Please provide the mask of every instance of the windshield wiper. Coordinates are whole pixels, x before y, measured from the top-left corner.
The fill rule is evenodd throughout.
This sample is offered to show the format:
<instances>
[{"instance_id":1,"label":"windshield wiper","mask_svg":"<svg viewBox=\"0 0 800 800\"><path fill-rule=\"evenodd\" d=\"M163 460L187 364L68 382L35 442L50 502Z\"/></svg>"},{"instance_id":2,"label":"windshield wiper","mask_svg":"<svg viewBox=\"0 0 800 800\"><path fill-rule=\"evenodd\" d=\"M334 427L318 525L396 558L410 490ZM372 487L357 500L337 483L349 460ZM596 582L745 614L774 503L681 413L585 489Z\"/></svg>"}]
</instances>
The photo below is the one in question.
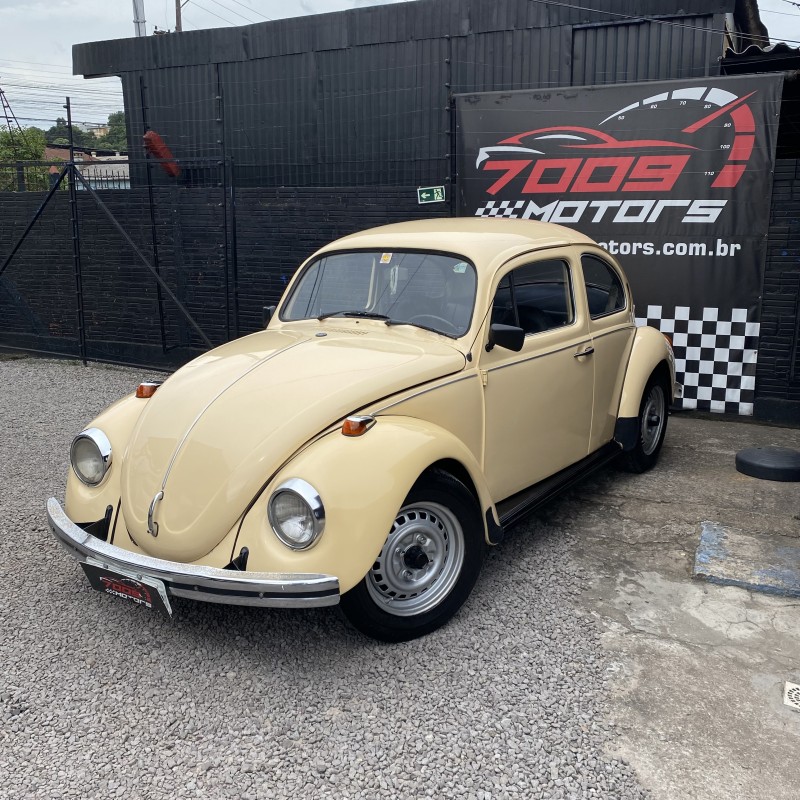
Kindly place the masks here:
<instances>
[{"instance_id":1,"label":"windshield wiper","mask_svg":"<svg viewBox=\"0 0 800 800\"><path fill-rule=\"evenodd\" d=\"M341 311L328 312L317 317L318 320L321 321L330 317L339 316L362 318L385 320L389 319L387 315L373 312L354 310L339 310Z\"/></svg>"},{"instance_id":2,"label":"windshield wiper","mask_svg":"<svg viewBox=\"0 0 800 800\"><path fill-rule=\"evenodd\" d=\"M444 333L442 330L415 322L406 321L387 318L384 323L388 326L392 326L407 325L419 328L424 330L453 338L451 334Z\"/></svg>"}]
</instances>

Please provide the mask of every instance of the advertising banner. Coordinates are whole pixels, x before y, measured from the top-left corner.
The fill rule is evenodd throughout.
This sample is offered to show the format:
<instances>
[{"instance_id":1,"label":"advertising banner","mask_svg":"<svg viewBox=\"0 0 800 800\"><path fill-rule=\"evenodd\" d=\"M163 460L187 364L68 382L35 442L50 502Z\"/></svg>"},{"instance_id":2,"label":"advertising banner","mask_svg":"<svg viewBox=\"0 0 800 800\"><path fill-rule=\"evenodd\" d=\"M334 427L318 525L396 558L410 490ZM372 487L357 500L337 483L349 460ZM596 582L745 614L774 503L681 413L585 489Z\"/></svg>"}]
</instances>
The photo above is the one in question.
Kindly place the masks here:
<instances>
[{"instance_id":1,"label":"advertising banner","mask_svg":"<svg viewBox=\"0 0 800 800\"><path fill-rule=\"evenodd\" d=\"M682 407L752 415L759 328L758 314L766 251L772 181L783 75L769 75L457 95L458 149L457 195L459 215L540 220L570 226L589 235L620 260L632 284L638 324L651 324L672 337L684 395Z\"/></svg>"}]
</instances>

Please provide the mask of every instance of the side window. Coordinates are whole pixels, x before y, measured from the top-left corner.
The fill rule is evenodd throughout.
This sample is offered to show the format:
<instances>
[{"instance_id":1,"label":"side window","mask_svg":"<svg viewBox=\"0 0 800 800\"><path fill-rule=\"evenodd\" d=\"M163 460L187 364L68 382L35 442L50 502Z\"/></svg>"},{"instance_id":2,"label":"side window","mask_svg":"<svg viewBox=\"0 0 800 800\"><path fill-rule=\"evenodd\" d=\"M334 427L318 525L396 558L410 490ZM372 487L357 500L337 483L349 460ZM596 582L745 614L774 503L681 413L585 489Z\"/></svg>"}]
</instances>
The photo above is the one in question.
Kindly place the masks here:
<instances>
[{"instance_id":1,"label":"side window","mask_svg":"<svg viewBox=\"0 0 800 800\"><path fill-rule=\"evenodd\" d=\"M514 270L503 278L498 287L492 310L492 321L522 327L526 334L534 334L571 324L574 318L569 272L567 264L560 260L549 260L530 263Z\"/></svg>"},{"instance_id":2,"label":"side window","mask_svg":"<svg viewBox=\"0 0 800 800\"><path fill-rule=\"evenodd\" d=\"M624 309L626 304L625 293L622 283L616 271L598 257L590 255L584 255L581 260L586 287L589 310L591 318L595 319Z\"/></svg>"}]
</instances>

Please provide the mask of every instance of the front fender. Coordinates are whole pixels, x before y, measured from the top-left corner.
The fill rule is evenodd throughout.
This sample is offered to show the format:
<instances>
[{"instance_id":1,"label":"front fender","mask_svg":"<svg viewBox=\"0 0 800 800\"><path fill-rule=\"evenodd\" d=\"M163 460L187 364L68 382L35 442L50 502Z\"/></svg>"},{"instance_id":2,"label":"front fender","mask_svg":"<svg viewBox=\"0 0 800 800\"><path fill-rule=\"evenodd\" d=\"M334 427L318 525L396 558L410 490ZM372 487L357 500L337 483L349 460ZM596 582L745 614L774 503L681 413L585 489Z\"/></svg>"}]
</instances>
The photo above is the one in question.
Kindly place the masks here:
<instances>
[{"instance_id":1,"label":"front fender","mask_svg":"<svg viewBox=\"0 0 800 800\"><path fill-rule=\"evenodd\" d=\"M75 521L86 522L102 519L108 505L116 506L120 496L120 474L122 469L123 455L130 439L132 430L148 401L131 394L115 402L85 427L96 427L103 431L110 441L112 448L112 464L104 480L97 487L87 486L79 480L70 465L67 476L65 498L65 510L70 519Z\"/></svg>"},{"instance_id":2,"label":"front fender","mask_svg":"<svg viewBox=\"0 0 800 800\"><path fill-rule=\"evenodd\" d=\"M629 418L638 418L641 400L648 380L661 363L666 363L669 370L669 402L674 401L675 385L675 363L672 349L663 334L649 326L637 327L627 368L621 396L618 419Z\"/></svg>"},{"instance_id":3,"label":"front fender","mask_svg":"<svg viewBox=\"0 0 800 800\"><path fill-rule=\"evenodd\" d=\"M474 456L461 441L439 426L412 418L384 416L362 437L345 437L338 430L323 437L302 451L278 472L246 515L234 549L237 554L244 545L250 550L248 569L282 572L318 572L338 576L341 592L348 591L364 577L380 552L397 512L420 474L431 465L444 459L455 459L467 470L476 488L484 526L483 511L493 506L482 472ZM267 521L267 504L276 487L291 478L302 478L317 490L325 508L326 519L324 532L314 546L305 551L292 551L279 541Z\"/></svg>"}]
</instances>

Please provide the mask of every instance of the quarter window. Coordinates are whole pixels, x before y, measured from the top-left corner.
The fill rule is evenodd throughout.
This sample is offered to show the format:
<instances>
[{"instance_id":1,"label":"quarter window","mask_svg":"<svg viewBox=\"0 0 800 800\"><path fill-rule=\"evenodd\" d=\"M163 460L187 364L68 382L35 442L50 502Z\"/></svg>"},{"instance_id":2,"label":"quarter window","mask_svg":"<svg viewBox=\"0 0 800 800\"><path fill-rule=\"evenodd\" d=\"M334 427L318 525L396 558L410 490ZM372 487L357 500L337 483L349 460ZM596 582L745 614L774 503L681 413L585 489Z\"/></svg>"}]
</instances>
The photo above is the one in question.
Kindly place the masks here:
<instances>
[{"instance_id":1,"label":"quarter window","mask_svg":"<svg viewBox=\"0 0 800 800\"><path fill-rule=\"evenodd\" d=\"M534 334L571 324L574 318L568 265L563 261L554 259L527 264L514 270L502 279L498 287L493 304L491 322L522 327L526 334Z\"/></svg>"},{"instance_id":2,"label":"quarter window","mask_svg":"<svg viewBox=\"0 0 800 800\"><path fill-rule=\"evenodd\" d=\"M588 304L591 318L595 319L624 309L626 304L625 293L621 280L616 271L599 258L591 255L584 255L581 260L587 293Z\"/></svg>"}]
</instances>

